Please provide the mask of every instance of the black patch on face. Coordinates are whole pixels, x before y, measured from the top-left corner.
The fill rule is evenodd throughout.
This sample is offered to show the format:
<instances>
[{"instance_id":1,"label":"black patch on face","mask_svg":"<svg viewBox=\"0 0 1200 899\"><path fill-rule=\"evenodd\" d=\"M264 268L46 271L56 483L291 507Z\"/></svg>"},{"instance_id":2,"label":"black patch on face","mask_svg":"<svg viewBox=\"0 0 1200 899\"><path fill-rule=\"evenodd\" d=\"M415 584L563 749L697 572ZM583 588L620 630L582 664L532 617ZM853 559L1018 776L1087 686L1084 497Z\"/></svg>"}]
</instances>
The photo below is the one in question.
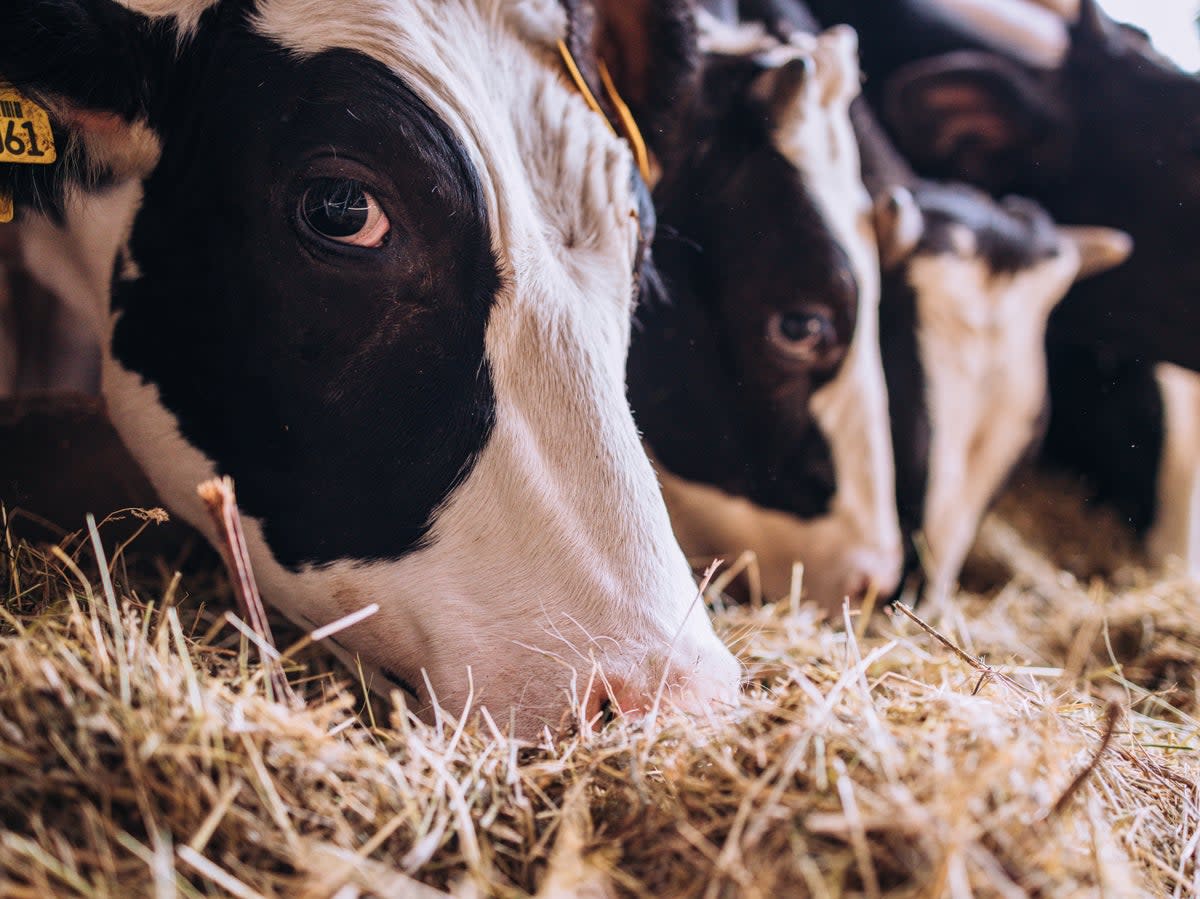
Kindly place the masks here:
<instances>
[{"instance_id":1,"label":"black patch on face","mask_svg":"<svg viewBox=\"0 0 1200 899\"><path fill-rule=\"evenodd\" d=\"M671 300L655 299L640 308L629 364L630 399L650 446L667 469L687 479L712 485L761 505L811 519L827 512L836 488L832 453L809 408L811 395L837 375L857 322L858 290L848 258L829 231L794 167L773 148L768 112L751 97L751 86L763 70L750 60L712 58L705 73L703 96L688 123L685 145L693 152L665 176L656 194L660 225L655 257ZM836 345L815 364L796 364L767 339L774 317L795 312L816 314L829 323Z\"/></svg>"},{"instance_id":2,"label":"black patch on face","mask_svg":"<svg viewBox=\"0 0 1200 899\"><path fill-rule=\"evenodd\" d=\"M1079 137L1072 166L1046 183L1038 196L1059 220L1119 227L1133 238L1135 250L1127 263L1100 276L1080 283L1056 312L1051 324L1061 340L1079 343L1090 339L1130 358L1170 361L1200 371L1200 305L1196 301L1200 288L1200 170L1200 79L1147 52L1142 41L1121 29L1116 47L1103 54L1073 52L1062 84L1078 123Z\"/></svg>"},{"instance_id":3,"label":"black patch on face","mask_svg":"<svg viewBox=\"0 0 1200 899\"><path fill-rule=\"evenodd\" d=\"M499 282L479 178L454 134L391 71L362 55L340 49L299 60L225 14L220 29L210 20L181 52L166 99L152 123L165 138L162 162L146 184L130 247L142 276L114 287L117 322L113 351L122 364L156 387L187 439L236 480L243 511L262 520L267 543L279 561L290 568L339 560L395 559L422 546L438 507L469 474L492 429L495 403L483 338ZM298 212L305 190L320 179L359 180L378 201L392 226L384 245L371 250L332 242L309 229Z\"/></svg>"},{"instance_id":4,"label":"black patch on face","mask_svg":"<svg viewBox=\"0 0 1200 899\"><path fill-rule=\"evenodd\" d=\"M940 184L925 181L913 192L925 219L926 231L917 253L933 255L957 253L952 238L956 229L967 228L975 238L975 256L996 276L1012 275L1032 268L1059 254L1059 238L1053 221L1037 204L1018 197L1010 197L998 202L977 190L961 184Z\"/></svg>"},{"instance_id":5,"label":"black patch on face","mask_svg":"<svg viewBox=\"0 0 1200 899\"><path fill-rule=\"evenodd\" d=\"M916 295L907 279L907 267L903 267L884 274L880 310L881 355L887 384L891 431L894 450L897 506L906 559L906 570L917 562L913 537L923 528L931 446L931 421L927 404L925 367L919 349Z\"/></svg>"},{"instance_id":6,"label":"black patch on face","mask_svg":"<svg viewBox=\"0 0 1200 899\"><path fill-rule=\"evenodd\" d=\"M1048 353L1052 416L1041 459L1051 467L1084 477L1098 501L1110 504L1133 530L1142 536L1154 523L1157 513L1157 486L1164 446L1165 411L1153 364L1080 346L1051 342Z\"/></svg>"}]
</instances>

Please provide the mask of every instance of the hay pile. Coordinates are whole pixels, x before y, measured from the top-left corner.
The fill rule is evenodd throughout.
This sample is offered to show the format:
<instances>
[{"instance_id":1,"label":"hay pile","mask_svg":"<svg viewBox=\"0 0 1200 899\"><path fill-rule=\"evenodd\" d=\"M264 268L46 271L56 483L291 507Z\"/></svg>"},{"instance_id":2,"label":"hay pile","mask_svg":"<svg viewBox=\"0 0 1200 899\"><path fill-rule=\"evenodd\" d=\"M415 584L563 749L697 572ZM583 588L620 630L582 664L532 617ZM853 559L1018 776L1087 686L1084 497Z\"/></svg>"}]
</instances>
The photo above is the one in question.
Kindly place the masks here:
<instances>
[{"instance_id":1,"label":"hay pile","mask_svg":"<svg viewBox=\"0 0 1200 899\"><path fill-rule=\"evenodd\" d=\"M303 707L271 702L258 654L226 614L234 607L222 580L136 566L108 544L114 589L106 591L86 534L56 552L9 543L4 551L0 651L0 896L199 896L528 896L1188 896L1200 894L1196 659L1200 658L1198 590L1181 582L1150 581L1127 565L1115 565L1109 583L1069 575L1023 538L1022 513L1049 520L1074 501L1025 496L989 525L968 582L983 595L967 595L935 625L954 647L902 615L822 622L787 599L762 608L723 608L717 622L747 664L749 686L744 706L704 721L665 718L636 727L619 722L594 735L569 726L540 747L517 746L488 725L428 727L365 697L345 670L329 671L319 650L303 649L288 670ZM1056 541L1080 576L1096 563L1096 524L1055 520ZM276 630L281 649L301 635Z\"/></svg>"}]
</instances>

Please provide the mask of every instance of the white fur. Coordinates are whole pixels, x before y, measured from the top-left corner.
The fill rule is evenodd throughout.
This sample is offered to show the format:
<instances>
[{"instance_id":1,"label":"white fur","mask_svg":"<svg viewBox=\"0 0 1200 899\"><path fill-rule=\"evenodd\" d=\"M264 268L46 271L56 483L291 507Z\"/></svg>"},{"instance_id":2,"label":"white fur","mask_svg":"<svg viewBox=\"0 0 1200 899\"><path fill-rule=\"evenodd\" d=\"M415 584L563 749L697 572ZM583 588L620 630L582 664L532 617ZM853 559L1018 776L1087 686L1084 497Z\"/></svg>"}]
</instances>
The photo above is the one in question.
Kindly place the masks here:
<instances>
[{"instance_id":1,"label":"white fur","mask_svg":"<svg viewBox=\"0 0 1200 899\"><path fill-rule=\"evenodd\" d=\"M1039 68L1052 69L1059 67L1065 59L1070 45L1070 34L1061 12L1053 11L1032 0L936 0L938 5L982 36L992 45L1009 52L1029 65Z\"/></svg>"},{"instance_id":2,"label":"white fur","mask_svg":"<svg viewBox=\"0 0 1200 899\"><path fill-rule=\"evenodd\" d=\"M860 77L857 59L857 37L852 29L843 26L829 30L816 39L814 83L791 122L781 126L774 135L780 152L797 167L841 247L848 255L860 291L856 332L838 377L812 395L811 407L831 446L837 475L837 490L830 515L845 546L846 578L867 575L884 593L896 586L901 560L900 536L894 497L894 472L885 383L879 347L878 314L880 291L879 263L871 200L862 182L858 147L848 109L859 93ZM831 550L815 541L813 550L827 554ZM814 572L814 589L821 574Z\"/></svg>"},{"instance_id":3,"label":"white fur","mask_svg":"<svg viewBox=\"0 0 1200 899\"><path fill-rule=\"evenodd\" d=\"M699 40L701 52L706 53L733 56L744 56L760 54L774 49L779 46L779 42L769 34L762 23L738 23L734 24L723 22L702 8L696 8L696 19L700 36Z\"/></svg>"},{"instance_id":4,"label":"white fur","mask_svg":"<svg viewBox=\"0 0 1200 899\"><path fill-rule=\"evenodd\" d=\"M854 31L837 27L811 42L784 45L787 52L772 60L779 65L804 53L812 53L814 75L774 133L777 148L794 166L815 198L827 226L849 257L860 289L857 329L839 375L812 395L811 404L817 421L830 445L837 476L836 491L828 516L809 521L761 508L712 488L659 472L677 533L690 556L735 555L747 549L756 551L767 595L784 596L791 581L793 562L804 562L806 594L820 604L834 609L867 578L886 594L896 586L901 564L901 541L894 498L894 474L885 385L878 340L879 268L870 200L861 180L859 155L848 112L860 84Z\"/></svg>"},{"instance_id":5,"label":"white fur","mask_svg":"<svg viewBox=\"0 0 1200 899\"><path fill-rule=\"evenodd\" d=\"M133 11L151 18L173 18L182 35L194 31L204 12L217 4L221 0L117 0L122 4Z\"/></svg>"},{"instance_id":6,"label":"white fur","mask_svg":"<svg viewBox=\"0 0 1200 899\"><path fill-rule=\"evenodd\" d=\"M739 667L713 632L676 541L624 397L624 361L629 338L632 258L637 242L628 150L570 87L551 48L529 45L511 0L446 0L416 3L397 0L265 0L257 29L297 53L311 54L333 46L352 46L391 67L455 132L479 170L505 286L490 317L486 341L497 401L496 427L472 474L437 513L429 547L397 562L360 565L347 561L294 575L274 562L257 521L246 522L252 558L266 596L294 617L321 624L378 600L384 609L345 637L355 649L418 685L425 667L447 707L459 710L467 695L467 665L473 665L476 696L503 713L511 705L522 707L521 731L530 733L543 715L555 722L575 669L581 692L593 659L601 663L622 696L651 696L662 678L689 703L732 697ZM193 488L215 471L212 462L186 443L151 387L109 357L104 364L104 389L115 425L172 510L213 537ZM86 252L61 251L79 276L62 285L106 310L107 290L97 273L110 270L122 229L138 205L135 195L103 213L116 237L103 247L89 239L94 211L86 201L73 204L70 226Z\"/></svg>"},{"instance_id":7,"label":"white fur","mask_svg":"<svg viewBox=\"0 0 1200 899\"><path fill-rule=\"evenodd\" d=\"M981 258L945 254L913 257L908 279L917 296L918 343L926 379L926 401L932 429L924 533L933 567L928 573L930 595L940 603L948 594L973 541L980 520L1003 480L1031 442L1046 398L1045 328L1050 312L1065 294L1079 271L1080 257L1075 245L1064 239L1060 255L1011 276L997 276Z\"/></svg>"},{"instance_id":8,"label":"white fur","mask_svg":"<svg viewBox=\"0 0 1200 899\"><path fill-rule=\"evenodd\" d=\"M1155 372L1164 403L1164 444L1158 481L1156 521L1147 537L1147 546L1152 558L1160 564L1176 558L1190 577L1200 577L1200 374L1169 364L1159 364Z\"/></svg>"},{"instance_id":9,"label":"white fur","mask_svg":"<svg viewBox=\"0 0 1200 899\"><path fill-rule=\"evenodd\" d=\"M911 191L904 187L896 186L883 193L876 199L874 212L881 266L885 271L889 271L911 256L924 233L924 218Z\"/></svg>"},{"instance_id":10,"label":"white fur","mask_svg":"<svg viewBox=\"0 0 1200 899\"><path fill-rule=\"evenodd\" d=\"M565 9L559 0L517 0L512 11L512 19L518 32L531 42L539 43L546 47L555 47L558 41L567 39L568 23Z\"/></svg>"}]
</instances>

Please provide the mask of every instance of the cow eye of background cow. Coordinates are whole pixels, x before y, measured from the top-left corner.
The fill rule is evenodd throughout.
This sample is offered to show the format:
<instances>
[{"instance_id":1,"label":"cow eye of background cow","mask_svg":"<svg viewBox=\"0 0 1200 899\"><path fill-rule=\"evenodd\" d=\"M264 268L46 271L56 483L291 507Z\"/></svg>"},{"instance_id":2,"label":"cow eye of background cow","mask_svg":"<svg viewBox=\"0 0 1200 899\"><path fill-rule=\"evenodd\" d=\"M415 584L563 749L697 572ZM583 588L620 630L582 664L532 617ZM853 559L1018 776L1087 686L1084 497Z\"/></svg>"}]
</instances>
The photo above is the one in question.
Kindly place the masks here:
<instances>
[{"instance_id":1,"label":"cow eye of background cow","mask_svg":"<svg viewBox=\"0 0 1200 899\"><path fill-rule=\"evenodd\" d=\"M768 322L768 335L774 346L793 360L801 362L817 362L838 344L837 329L829 316L818 311L783 312L772 315Z\"/></svg>"},{"instance_id":2,"label":"cow eye of background cow","mask_svg":"<svg viewBox=\"0 0 1200 899\"><path fill-rule=\"evenodd\" d=\"M300 217L306 226L321 237L343 244L370 248L382 245L390 230L390 224L376 199L359 181L343 178L322 178L311 181L300 200Z\"/></svg>"}]
</instances>

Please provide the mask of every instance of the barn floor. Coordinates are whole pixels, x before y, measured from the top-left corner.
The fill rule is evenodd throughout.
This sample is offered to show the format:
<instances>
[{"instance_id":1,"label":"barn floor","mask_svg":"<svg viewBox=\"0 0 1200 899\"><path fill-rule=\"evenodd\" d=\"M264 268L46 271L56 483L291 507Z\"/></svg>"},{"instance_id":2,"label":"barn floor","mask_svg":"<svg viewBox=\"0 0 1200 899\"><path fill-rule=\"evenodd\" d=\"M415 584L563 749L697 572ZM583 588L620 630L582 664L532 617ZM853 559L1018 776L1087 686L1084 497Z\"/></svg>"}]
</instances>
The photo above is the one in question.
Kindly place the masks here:
<instances>
[{"instance_id":1,"label":"barn floor","mask_svg":"<svg viewBox=\"0 0 1200 899\"><path fill-rule=\"evenodd\" d=\"M463 896L1200 896L1200 680L1200 587L1150 578L1134 564L1126 537L1059 486L1022 487L988 523L964 581L970 589L945 616L917 608L952 646L902 615L822 622L789 601L718 612L719 625L747 664L752 686L743 707L705 722L668 719L581 736L569 726L541 748L518 748L488 728L426 727L364 699L348 674L311 647L299 651L288 674L304 705L270 702L257 652L224 616L233 602L203 553L178 583L169 576L179 561L156 562L104 541L116 575L114 593L104 591L86 533L55 553L9 542L4 554L0 648L0 896L420 896L445 890ZM280 627L275 636L281 649L303 636Z\"/></svg>"}]
</instances>

